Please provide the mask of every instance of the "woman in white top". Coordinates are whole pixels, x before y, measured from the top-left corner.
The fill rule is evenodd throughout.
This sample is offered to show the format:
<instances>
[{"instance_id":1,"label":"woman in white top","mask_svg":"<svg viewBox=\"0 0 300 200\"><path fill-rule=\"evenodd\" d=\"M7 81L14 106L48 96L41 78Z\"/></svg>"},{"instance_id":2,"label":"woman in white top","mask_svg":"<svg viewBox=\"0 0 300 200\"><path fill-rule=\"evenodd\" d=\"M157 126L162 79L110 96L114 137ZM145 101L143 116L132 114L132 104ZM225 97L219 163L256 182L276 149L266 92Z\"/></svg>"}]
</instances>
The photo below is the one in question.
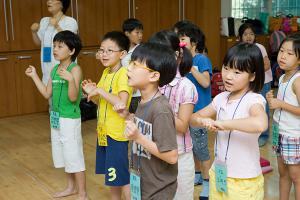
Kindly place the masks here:
<instances>
[{"instance_id":1,"label":"woman in white top","mask_svg":"<svg viewBox=\"0 0 300 200\"><path fill-rule=\"evenodd\" d=\"M42 79L44 84L48 83L50 73L53 67L60 62L54 59L53 52L53 39L56 34L57 33L64 30L69 30L77 34L78 26L76 20L73 18L65 15L66 12L70 4L70 0L47 0L47 7L49 12L53 16L49 17L45 17L41 19L40 23L33 23L31 27L32 34L33 40L36 45L41 45L41 62L43 77Z\"/></svg>"},{"instance_id":2,"label":"woman in white top","mask_svg":"<svg viewBox=\"0 0 300 200\"><path fill-rule=\"evenodd\" d=\"M266 93L270 91L271 87L271 81L273 80L271 67L267 52L264 46L258 43L256 43L255 38L255 31L254 27L250 24L249 23L245 23L240 26L238 31L239 33L239 38L241 42L245 42L247 43L254 44L259 47L263 57L264 63L265 78L264 85L260 93L266 98ZM259 146L261 146L265 145L268 139L269 135L269 129L268 129L262 133L259 138ZM269 118L269 108L267 104L266 106L266 111Z\"/></svg>"}]
</instances>

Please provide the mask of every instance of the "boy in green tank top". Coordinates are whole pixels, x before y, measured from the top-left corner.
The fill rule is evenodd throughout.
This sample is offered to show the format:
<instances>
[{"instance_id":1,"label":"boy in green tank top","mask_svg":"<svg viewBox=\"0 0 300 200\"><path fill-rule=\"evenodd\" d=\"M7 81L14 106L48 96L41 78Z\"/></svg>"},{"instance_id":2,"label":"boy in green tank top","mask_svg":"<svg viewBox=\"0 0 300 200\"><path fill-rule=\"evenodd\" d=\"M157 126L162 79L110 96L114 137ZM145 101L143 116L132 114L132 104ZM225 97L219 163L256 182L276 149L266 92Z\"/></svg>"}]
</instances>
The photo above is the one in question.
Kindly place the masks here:
<instances>
[{"instance_id":1,"label":"boy in green tank top","mask_svg":"<svg viewBox=\"0 0 300 200\"><path fill-rule=\"evenodd\" d=\"M53 40L53 50L54 58L61 62L53 68L47 85L43 84L43 83L37 74L35 67L30 66L26 69L25 74L32 78L40 93L47 99L52 98L50 115L51 133L52 155L55 168L64 168L68 176L68 185L65 190L55 193L52 197L61 197L78 194L77 200L88 200L86 191L85 174L85 168L81 130L81 118L79 105L82 93L81 85L82 75L81 68L74 62L80 51L82 46L79 36L70 31L63 31L56 34Z\"/></svg>"}]
</instances>

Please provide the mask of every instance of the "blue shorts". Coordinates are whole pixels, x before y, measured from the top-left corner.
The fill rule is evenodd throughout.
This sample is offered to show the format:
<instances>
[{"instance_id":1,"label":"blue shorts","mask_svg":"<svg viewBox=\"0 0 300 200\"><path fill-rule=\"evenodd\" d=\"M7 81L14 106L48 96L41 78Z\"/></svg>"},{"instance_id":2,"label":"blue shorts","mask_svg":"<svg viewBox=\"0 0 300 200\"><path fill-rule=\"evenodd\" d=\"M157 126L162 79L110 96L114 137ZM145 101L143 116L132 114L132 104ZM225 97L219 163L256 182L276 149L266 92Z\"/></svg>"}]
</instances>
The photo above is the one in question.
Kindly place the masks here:
<instances>
[{"instance_id":1,"label":"blue shorts","mask_svg":"<svg viewBox=\"0 0 300 200\"><path fill-rule=\"evenodd\" d=\"M193 152L196 159L202 161L206 161L210 159L209 151L208 146L208 134L206 129L204 128L196 128L190 127L190 133L192 138L193 146Z\"/></svg>"},{"instance_id":2,"label":"blue shorts","mask_svg":"<svg viewBox=\"0 0 300 200\"><path fill-rule=\"evenodd\" d=\"M108 136L107 137L108 146L99 146L97 140L96 149L96 166L95 170L96 174L105 174L105 185L110 186L123 186L129 184L130 176L129 171L128 148L128 142L117 141Z\"/></svg>"}]
</instances>

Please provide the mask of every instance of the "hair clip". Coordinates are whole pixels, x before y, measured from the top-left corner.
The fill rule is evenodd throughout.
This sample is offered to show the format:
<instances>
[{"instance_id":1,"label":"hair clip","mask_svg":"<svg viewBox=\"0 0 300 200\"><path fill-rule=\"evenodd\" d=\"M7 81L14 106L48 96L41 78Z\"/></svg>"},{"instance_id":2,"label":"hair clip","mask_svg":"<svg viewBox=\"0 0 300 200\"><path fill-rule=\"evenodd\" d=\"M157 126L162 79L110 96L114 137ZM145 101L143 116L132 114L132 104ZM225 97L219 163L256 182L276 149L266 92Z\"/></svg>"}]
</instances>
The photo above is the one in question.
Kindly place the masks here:
<instances>
[{"instance_id":1,"label":"hair clip","mask_svg":"<svg viewBox=\"0 0 300 200\"><path fill-rule=\"evenodd\" d=\"M180 42L179 44L180 48L182 48L186 46L188 44L185 42Z\"/></svg>"}]
</instances>

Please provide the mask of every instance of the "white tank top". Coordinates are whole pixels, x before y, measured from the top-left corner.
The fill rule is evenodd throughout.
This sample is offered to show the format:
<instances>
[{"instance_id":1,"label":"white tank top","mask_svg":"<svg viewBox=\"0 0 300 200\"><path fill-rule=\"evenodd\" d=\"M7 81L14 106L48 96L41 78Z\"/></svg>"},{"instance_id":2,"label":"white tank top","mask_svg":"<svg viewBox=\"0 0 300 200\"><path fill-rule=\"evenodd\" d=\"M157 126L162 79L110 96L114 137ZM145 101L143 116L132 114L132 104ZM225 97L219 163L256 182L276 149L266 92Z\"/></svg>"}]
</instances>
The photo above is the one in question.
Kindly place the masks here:
<instances>
[{"instance_id":1,"label":"white tank top","mask_svg":"<svg viewBox=\"0 0 300 200\"><path fill-rule=\"evenodd\" d=\"M276 109L273 116L273 120L278 123L279 120L279 133L286 136L296 137L300 137L300 116L295 115L282 109L280 115L280 109ZM282 83L283 77L286 75L282 75L279 80L279 86L278 90L277 99L283 100L283 95L284 97L284 102L285 102L294 106L299 106L299 105L296 94L293 91L292 87L293 83L296 78L300 77L300 72L298 72L290 79L291 80L284 83ZM286 91L284 96L284 91L286 87ZM280 117L280 122L279 119L279 115Z\"/></svg>"}]
</instances>

